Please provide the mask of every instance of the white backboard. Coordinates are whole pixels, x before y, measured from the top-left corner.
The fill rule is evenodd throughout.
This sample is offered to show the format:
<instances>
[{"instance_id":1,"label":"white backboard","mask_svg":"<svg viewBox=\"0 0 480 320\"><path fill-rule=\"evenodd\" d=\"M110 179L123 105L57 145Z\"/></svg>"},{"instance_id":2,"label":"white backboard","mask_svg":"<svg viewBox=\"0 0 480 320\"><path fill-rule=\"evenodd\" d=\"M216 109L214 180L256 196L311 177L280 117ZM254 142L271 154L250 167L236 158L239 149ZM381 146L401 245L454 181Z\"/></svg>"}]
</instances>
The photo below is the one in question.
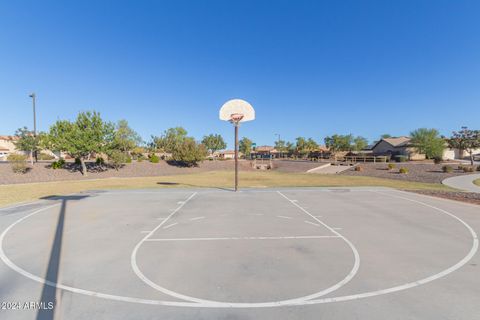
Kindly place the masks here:
<instances>
[{"instance_id":1,"label":"white backboard","mask_svg":"<svg viewBox=\"0 0 480 320\"><path fill-rule=\"evenodd\" d=\"M244 100L240 99L233 99L228 101L222 106L220 110L219 115L220 120L231 121L231 117L235 114L239 114L244 115L240 122L250 121L255 119L255 112L253 108L249 103Z\"/></svg>"}]
</instances>

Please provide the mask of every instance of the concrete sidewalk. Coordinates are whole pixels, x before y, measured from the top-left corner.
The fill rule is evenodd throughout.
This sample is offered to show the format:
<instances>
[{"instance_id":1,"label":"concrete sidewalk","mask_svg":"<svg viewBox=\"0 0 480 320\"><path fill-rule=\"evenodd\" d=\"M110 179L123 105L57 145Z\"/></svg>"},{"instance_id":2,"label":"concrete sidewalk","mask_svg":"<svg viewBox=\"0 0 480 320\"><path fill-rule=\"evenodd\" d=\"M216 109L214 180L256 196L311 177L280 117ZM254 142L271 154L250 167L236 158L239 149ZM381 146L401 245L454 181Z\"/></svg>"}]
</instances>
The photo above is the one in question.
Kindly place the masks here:
<instances>
[{"instance_id":1,"label":"concrete sidewalk","mask_svg":"<svg viewBox=\"0 0 480 320\"><path fill-rule=\"evenodd\" d=\"M474 180L480 179L480 174L473 174L471 175L467 175L448 178L442 181L442 183L448 186L462 190L471 192L475 192L480 193L480 187L474 184L473 183Z\"/></svg>"}]
</instances>

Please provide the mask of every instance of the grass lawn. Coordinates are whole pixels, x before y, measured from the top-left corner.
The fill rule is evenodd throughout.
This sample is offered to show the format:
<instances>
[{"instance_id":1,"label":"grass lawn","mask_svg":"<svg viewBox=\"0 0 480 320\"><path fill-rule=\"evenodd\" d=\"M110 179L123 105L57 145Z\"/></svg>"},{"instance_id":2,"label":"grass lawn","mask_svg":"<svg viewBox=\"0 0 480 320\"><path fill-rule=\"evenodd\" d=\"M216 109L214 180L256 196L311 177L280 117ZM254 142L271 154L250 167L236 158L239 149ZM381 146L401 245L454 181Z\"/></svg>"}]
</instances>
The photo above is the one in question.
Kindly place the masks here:
<instances>
[{"instance_id":1,"label":"grass lawn","mask_svg":"<svg viewBox=\"0 0 480 320\"><path fill-rule=\"evenodd\" d=\"M48 196L74 193L87 190L110 189L164 188L172 187L219 188L231 188L234 176L233 172L227 171L214 171L201 173L167 176L128 178L112 178L92 180L47 182L39 183L4 185L0 185L0 206L39 199ZM320 175L312 174L299 174L260 171L256 172L240 172L240 187L309 187L330 187L377 186L381 186L407 190L452 190L441 184L437 184L402 181L361 176Z\"/></svg>"},{"instance_id":2,"label":"grass lawn","mask_svg":"<svg viewBox=\"0 0 480 320\"><path fill-rule=\"evenodd\" d=\"M479 187L480 185L480 179L476 179L478 180L474 180L474 184L478 185Z\"/></svg>"}]
</instances>

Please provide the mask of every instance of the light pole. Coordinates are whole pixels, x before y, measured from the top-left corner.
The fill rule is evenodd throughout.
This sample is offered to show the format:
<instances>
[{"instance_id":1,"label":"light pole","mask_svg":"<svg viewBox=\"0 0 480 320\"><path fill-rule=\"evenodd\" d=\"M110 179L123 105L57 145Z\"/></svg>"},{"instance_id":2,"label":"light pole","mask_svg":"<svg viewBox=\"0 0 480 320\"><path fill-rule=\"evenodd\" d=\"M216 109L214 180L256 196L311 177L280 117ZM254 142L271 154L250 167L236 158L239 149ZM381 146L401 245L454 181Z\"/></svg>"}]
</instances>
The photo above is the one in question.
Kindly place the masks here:
<instances>
[{"instance_id":1,"label":"light pole","mask_svg":"<svg viewBox=\"0 0 480 320\"><path fill-rule=\"evenodd\" d=\"M28 96L32 98L33 114L33 133L35 139L37 135L36 130L36 94L34 93L32 93ZM35 149L34 154L35 159L36 163L38 161L37 156L37 152Z\"/></svg>"},{"instance_id":2,"label":"light pole","mask_svg":"<svg viewBox=\"0 0 480 320\"><path fill-rule=\"evenodd\" d=\"M278 138L277 141L278 141L277 145L280 146L280 140L281 142L280 135L279 133L275 133L275 134ZM281 152L282 151L276 150L279 151L280 155L281 158Z\"/></svg>"}]
</instances>

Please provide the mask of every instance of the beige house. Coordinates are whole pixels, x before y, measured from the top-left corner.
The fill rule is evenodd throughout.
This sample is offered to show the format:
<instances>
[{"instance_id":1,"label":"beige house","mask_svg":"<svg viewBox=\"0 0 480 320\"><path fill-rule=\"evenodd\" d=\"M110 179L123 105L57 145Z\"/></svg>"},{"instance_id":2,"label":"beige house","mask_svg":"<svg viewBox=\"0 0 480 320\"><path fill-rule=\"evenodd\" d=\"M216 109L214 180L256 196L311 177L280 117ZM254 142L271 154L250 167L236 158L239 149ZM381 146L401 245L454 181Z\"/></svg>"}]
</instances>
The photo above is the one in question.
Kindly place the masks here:
<instances>
[{"instance_id":1,"label":"beige house","mask_svg":"<svg viewBox=\"0 0 480 320\"><path fill-rule=\"evenodd\" d=\"M233 150L225 150L221 151L215 152L214 157L215 157L222 159L234 159L235 157L235 151ZM243 155L243 153L241 152L239 152L239 157L240 159Z\"/></svg>"},{"instance_id":2,"label":"beige house","mask_svg":"<svg viewBox=\"0 0 480 320\"><path fill-rule=\"evenodd\" d=\"M15 144L15 141L19 139L18 138L14 136L0 136L0 161L4 161L7 160L8 155L12 154L13 153L24 153L22 152L17 152Z\"/></svg>"},{"instance_id":3,"label":"beige house","mask_svg":"<svg viewBox=\"0 0 480 320\"><path fill-rule=\"evenodd\" d=\"M406 156L410 160L422 160L426 159L425 154L418 153L416 149L411 142L411 137L401 136L403 137L388 138L384 138L375 143L374 145L369 148L374 156L392 156L401 155ZM458 151L448 148L444 148L442 159L447 160L452 160L458 157Z\"/></svg>"}]
</instances>

